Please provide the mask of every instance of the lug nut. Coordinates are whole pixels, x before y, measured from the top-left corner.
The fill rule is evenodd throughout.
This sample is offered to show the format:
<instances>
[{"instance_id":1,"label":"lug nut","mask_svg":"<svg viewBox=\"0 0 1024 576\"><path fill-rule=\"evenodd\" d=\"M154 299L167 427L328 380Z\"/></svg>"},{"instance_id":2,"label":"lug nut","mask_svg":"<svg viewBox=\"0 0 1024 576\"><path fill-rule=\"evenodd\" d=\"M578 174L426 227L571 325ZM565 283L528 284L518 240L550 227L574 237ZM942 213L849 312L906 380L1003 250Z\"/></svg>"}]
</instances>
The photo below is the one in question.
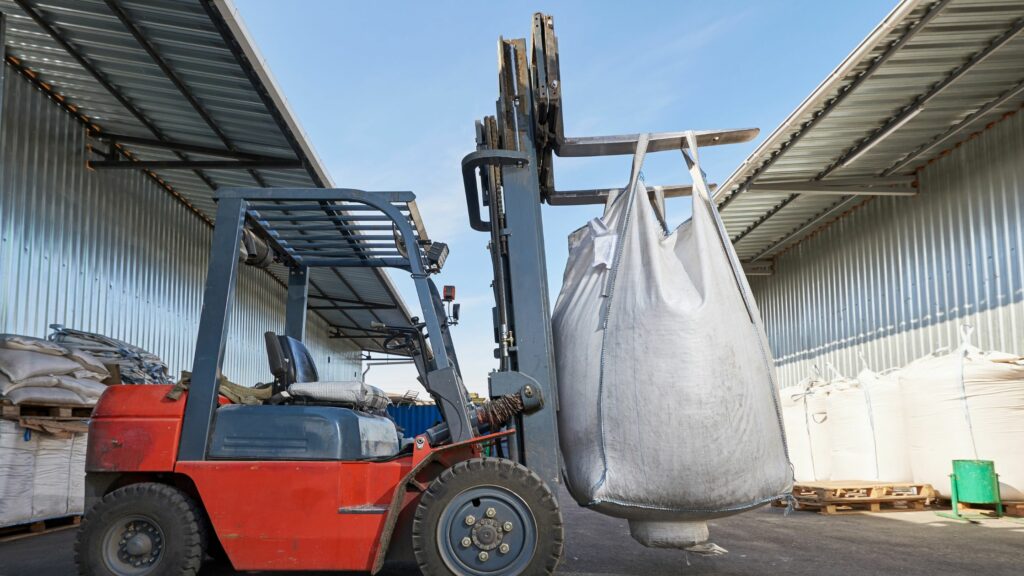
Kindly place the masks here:
<instances>
[{"instance_id":1,"label":"lug nut","mask_svg":"<svg viewBox=\"0 0 1024 576\"><path fill-rule=\"evenodd\" d=\"M486 510L486 516L489 518L494 518L496 514L496 512L495 508L491 507Z\"/></svg>"},{"instance_id":2,"label":"lug nut","mask_svg":"<svg viewBox=\"0 0 1024 576\"><path fill-rule=\"evenodd\" d=\"M502 554L507 554L510 550L510 545L506 543L502 543L499 547L499 552Z\"/></svg>"},{"instance_id":3,"label":"lug nut","mask_svg":"<svg viewBox=\"0 0 1024 576\"><path fill-rule=\"evenodd\" d=\"M478 559L482 562L486 562L489 558L489 554L485 551L481 551L478 555Z\"/></svg>"},{"instance_id":4,"label":"lug nut","mask_svg":"<svg viewBox=\"0 0 1024 576\"><path fill-rule=\"evenodd\" d=\"M476 518L472 515L467 515L465 519L465 524L471 526L475 524L476 520Z\"/></svg>"},{"instance_id":5,"label":"lug nut","mask_svg":"<svg viewBox=\"0 0 1024 576\"><path fill-rule=\"evenodd\" d=\"M461 545L466 548L470 547L472 543L472 542L471 538L467 537L463 537L461 541Z\"/></svg>"},{"instance_id":6,"label":"lug nut","mask_svg":"<svg viewBox=\"0 0 1024 576\"><path fill-rule=\"evenodd\" d=\"M513 525L512 523L507 521L503 525L503 530L506 532L511 532L513 529Z\"/></svg>"}]
</instances>

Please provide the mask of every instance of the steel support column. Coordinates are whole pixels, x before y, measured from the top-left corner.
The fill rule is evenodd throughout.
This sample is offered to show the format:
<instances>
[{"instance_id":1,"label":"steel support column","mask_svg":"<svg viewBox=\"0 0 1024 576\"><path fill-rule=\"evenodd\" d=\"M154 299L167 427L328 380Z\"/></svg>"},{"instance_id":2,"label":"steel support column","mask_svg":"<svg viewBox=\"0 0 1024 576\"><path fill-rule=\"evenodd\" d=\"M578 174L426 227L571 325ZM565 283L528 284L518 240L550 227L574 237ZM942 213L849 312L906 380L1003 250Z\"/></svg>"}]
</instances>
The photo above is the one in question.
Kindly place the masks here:
<instances>
[{"instance_id":1,"label":"steel support column","mask_svg":"<svg viewBox=\"0 0 1024 576\"><path fill-rule=\"evenodd\" d=\"M0 134L4 127L3 119L4 107L4 97L6 85L6 23L7 19L6 14L0 11ZM0 148L0 181L2 181L4 170L3 155L2 157L3 150ZM5 139L0 139L1 143Z\"/></svg>"},{"instance_id":2,"label":"steel support column","mask_svg":"<svg viewBox=\"0 0 1024 576\"><path fill-rule=\"evenodd\" d=\"M304 266L290 268L289 273L286 312L285 335L300 341L304 341L306 322L309 283L308 268Z\"/></svg>"},{"instance_id":3,"label":"steel support column","mask_svg":"<svg viewBox=\"0 0 1024 576\"><path fill-rule=\"evenodd\" d=\"M238 258L244 221L244 202L241 197L219 199L212 244L213 248L209 264L192 371L192 378L183 423L178 456L178 461L199 461L205 459L209 436L217 403L218 390L238 269Z\"/></svg>"}]
</instances>

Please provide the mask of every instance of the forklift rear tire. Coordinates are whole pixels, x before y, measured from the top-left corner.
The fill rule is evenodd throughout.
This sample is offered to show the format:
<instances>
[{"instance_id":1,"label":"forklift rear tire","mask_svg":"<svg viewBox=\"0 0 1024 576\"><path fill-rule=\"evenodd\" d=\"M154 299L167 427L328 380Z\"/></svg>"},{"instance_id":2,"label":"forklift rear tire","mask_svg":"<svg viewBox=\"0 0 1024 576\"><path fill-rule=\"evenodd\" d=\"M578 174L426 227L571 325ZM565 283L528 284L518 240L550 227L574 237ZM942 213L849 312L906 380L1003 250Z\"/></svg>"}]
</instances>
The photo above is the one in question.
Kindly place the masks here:
<instances>
[{"instance_id":1,"label":"forklift rear tire","mask_svg":"<svg viewBox=\"0 0 1024 576\"><path fill-rule=\"evenodd\" d=\"M85 514L79 529L75 545L76 563L81 576L196 576L203 559L205 542L204 517L192 499L175 487L157 483L139 483L123 487L108 494Z\"/></svg>"},{"instance_id":2,"label":"forklift rear tire","mask_svg":"<svg viewBox=\"0 0 1024 576\"><path fill-rule=\"evenodd\" d=\"M488 576L549 575L554 572L563 550L563 523L557 500L542 479L525 467L512 461L498 458L477 458L458 463L442 472L424 493L416 510L413 525L413 551L424 576Z\"/></svg>"}]
</instances>

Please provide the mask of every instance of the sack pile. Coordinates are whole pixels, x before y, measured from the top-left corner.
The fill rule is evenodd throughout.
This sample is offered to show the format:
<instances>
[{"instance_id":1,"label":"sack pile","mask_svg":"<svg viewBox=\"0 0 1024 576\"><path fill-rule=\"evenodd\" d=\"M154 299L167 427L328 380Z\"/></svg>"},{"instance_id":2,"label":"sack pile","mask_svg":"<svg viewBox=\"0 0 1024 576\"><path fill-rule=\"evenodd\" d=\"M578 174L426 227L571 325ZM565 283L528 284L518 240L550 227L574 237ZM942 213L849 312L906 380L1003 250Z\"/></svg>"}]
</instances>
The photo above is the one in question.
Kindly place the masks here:
<instances>
[{"instance_id":1,"label":"sack pile","mask_svg":"<svg viewBox=\"0 0 1024 576\"><path fill-rule=\"evenodd\" d=\"M951 461L955 459L977 459L994 461L1003 500L1024 500L1024 355L983 351L970 344L970 329L964 329L959 347L951 353L926 357L909 364L900 376L909 444L910 462L915 482L928 482L945 495L950 495Z\"/></svg>"},{"instance_id":2,"label":"sack pile","mask_svg":"<svg viewBox=\"0 0 1024 576\"><path fill-rule=\"evenodd\" d=\"M611 193L602 218L593 220L570 237L570 254L552 320L557 364L560 439L568 487L578 503L606 514L629 519L631 535L646 546L684 548L705 554L716 549L703 543L708 537L706 520L741 512L787 497L793 483L775 391L773 370L758 311L695 158L685 154L694 185L692 218L671 232L663 224L664 211L653 205L640 173L648 138L640 136L629 184L622 193ZM695 138L689 142L690 155L695 149Z\"/></svg>"},{"instance_id":3,"label":"sack pile","mask_svg":"<svg viewBox=\"0 0 1024 576\"><path fill-rule=\"evenodd\" d=\"M111 376L103 364L87 352L70 349L61 345L36 338L14 335L0 335L0 396L14 404L37 404L53 406L94 406L106 387L101 381Z\"/></svg>"},{"instance_id":4,"label":"sack pile","mask_svg":"<svg viewBox=\"0 0 1024 576\"><path fill-rule=\"evenodd\" d=\"M119 382L125 384L174 384L173 380L169 374L168 368L161 358L129 343L99 334L70 329L58 324L54 324L49 327L54 330L48 339L70 349L83 352L101 360L105 364L117 364L119 371Z\"/></svg>"},{"instance_id":5,"label":"sack pile","mask_svg":"<svg viewBox=\"0 0 1024 576\"><path fill-rule=\"evenodd\" d=\"M877 373L865 368L853 380L838 376L827 382L819 377L808 378L798 386L781 389L780 394L790 454L798 482L862 480L931 484L940 494L949 497L952 460L991 460L996 464L1002 500L1024 500L1024 355L981 350L970 343L971 328L964 326L959 347L951 352L937 352L916 360L897 371Z\"/></svg>"},{"instance_id":6,"label":"sack pile","mask_svg":"<svg viewBox=\"0 0 1024 576\"><path fill-rule=\"evenodd\" d=\"M0 527L33 522L83 513L86 446L86 434L80 433L65 437L42 434L19 426L16 422L0 420Z\"/></svg>"}]
</instances>

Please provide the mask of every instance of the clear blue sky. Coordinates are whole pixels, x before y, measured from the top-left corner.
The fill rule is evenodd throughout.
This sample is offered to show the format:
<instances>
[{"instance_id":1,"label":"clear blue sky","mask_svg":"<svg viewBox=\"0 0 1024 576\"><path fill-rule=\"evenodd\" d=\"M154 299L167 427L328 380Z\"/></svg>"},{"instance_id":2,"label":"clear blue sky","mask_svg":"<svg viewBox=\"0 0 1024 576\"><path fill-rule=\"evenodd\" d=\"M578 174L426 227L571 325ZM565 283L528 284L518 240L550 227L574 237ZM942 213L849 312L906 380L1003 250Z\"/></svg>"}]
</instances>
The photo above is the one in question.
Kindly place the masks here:
<instances>
[{"instance_id":1,"label":"clear blue sky","mask_svg":"<svg viewBox=\"0 0 1024 576\"><path fill-rule=\"evenodd\" d=\"M336 185L363 189L412 190L417 194L430 237L450 244L452 254L438 282L457 285L463 320L454 333L468 388L485 393L487 373L493 368L490 277L485 235L468 228L459 165L462 156L474 149L474 120L495 112L497 38L528 37L534 10L553 14L559 42L566 134L576 136L656 131L760 127L762 136L752 143L703 150L701 156L710 181L722 182L754 149L892 9L896 0L665 1L451 2L235 0L244 21ZM560 287L568 233L600 213L600 207L544 207L552 303ZM628 178L629 158L557 161L556 176L559 189L623 185ZM650 157L644 172L649 183L688 183L680 155L665 153ZM391 390L419 389L409 367L373 367L366 380ZM689 215L688 199L669 201L669 220L678 223ZM391 272L413 309L416 301L407 279L397 271Z\"/></svg>"}]
</instances>

